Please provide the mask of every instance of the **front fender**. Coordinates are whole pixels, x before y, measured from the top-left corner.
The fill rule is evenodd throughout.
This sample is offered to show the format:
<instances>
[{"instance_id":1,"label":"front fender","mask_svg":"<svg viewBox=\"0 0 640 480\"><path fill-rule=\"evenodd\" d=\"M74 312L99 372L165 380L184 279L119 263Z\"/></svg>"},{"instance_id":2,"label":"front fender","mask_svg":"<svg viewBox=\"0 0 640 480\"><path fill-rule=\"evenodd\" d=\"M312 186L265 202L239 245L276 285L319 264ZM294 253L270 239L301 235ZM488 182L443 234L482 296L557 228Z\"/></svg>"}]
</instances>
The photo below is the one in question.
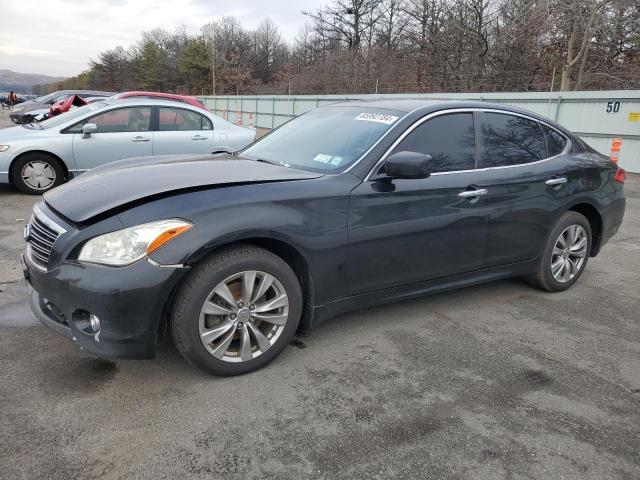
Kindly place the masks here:
<instances>
[{"instance_id":1,"label":"front fender","mask_svg":"<svg viewBox=\"0 0 640 480\"><path fill-rule=\"evenodd\" d=\"M124 225L133 225L163 218L183 218L193 223L194 227L152 254L152 260L165 265L186 264L193 266L218 249L229 244L251 241L269 240L276 241L297 252L309 269L308 273L317 289L315 301L319 304L344 297L346 290L346 257L349 185L344 185L338 180L319 180L280 182L212 189L187 193L160 199L123 212L119 215Z\"/></svg>"},{"instance_id":2,"label":"front fender","mask_svg":"<svg viewBox=\"0 0 640 480\"><path fill-rule=\"evenodd\" d=\"M41 139L35 142L24 144L19 144L14 148L11 149L11 153L12 157L11 164L19 157L25 154L33 152L42 152L53 156L60 160L63 164L63 167L70 172L75 172L77 168L73 156L71 139L67 142L56 139L47 140L45 141Z\"/></svg>"}]
</instances>

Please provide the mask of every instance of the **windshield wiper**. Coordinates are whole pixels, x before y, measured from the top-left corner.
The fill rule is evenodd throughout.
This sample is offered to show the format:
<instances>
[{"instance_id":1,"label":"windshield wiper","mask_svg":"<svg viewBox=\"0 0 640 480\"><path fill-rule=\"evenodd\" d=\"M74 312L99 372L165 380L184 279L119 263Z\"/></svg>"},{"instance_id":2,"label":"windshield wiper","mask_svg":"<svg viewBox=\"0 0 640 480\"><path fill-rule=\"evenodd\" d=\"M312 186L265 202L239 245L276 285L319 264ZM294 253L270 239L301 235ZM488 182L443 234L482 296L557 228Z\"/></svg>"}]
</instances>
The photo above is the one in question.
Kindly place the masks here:
<instances>
[{"instance_id":1,"label":"windshield wiper","mask_svg":"<svg viewBox=\"0 0 640 480\"><path fill-rule=\"evenodd\" d=\"M253 160L255 161L269 164L273 165L282 166L288 168L290 167L289 165L285 163L280 161L278 162L270 160L268 160L260 158L257 158Z\"/></svg>"}]
</instances>

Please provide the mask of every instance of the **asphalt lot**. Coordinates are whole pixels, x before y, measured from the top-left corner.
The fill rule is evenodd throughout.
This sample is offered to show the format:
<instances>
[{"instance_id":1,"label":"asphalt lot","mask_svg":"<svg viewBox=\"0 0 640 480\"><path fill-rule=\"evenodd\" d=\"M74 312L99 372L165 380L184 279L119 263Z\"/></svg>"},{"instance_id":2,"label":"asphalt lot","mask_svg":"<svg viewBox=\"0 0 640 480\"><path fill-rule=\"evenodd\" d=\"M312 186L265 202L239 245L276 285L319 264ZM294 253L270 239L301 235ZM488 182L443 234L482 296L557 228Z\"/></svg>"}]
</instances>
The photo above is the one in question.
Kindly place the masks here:
<instances>
[{"instance_id":1,"label":"asphalt lot","mask_svg":"<svg viewBox=\"0 0 640 480\"><path fill-rule=\"evenodd\" d=\"M620 232L589 265L580 282L567 293L545 294L519 280L502 281L344 315L325 323L306 337L299 337L269 367L237 378L213 378L190 367L168 343L155 360L110 362L91 358L37 322L28 309L19 263L23 226L37 197L24 196L8 186L0 186L0 463L0 478L260 478L297 479L301 478L574 479L640 479L640 175L627 180L627 216Z\"/></svg>"}]
</instances>

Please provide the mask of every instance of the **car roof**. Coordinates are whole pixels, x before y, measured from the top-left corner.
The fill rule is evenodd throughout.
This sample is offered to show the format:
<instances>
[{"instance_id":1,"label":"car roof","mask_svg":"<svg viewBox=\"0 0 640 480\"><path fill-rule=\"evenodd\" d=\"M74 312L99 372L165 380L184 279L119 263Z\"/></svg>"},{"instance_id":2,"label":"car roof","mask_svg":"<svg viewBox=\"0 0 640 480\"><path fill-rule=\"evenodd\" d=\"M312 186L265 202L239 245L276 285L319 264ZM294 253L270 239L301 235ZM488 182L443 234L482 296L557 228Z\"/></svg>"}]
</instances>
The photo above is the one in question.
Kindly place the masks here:
<instances>
[{"instance_id":1,"label":"car roof","mask_svg":"<svg viewBox=\"0 0 640 480\"><path fill-rule=\"evenodd\" d=\"M555 122L537 113L524 109L505 104L481 101L461 100L444 99L395 99L353 100L329 105L330 107L363 105L368 107L393 110L408 113L416 112L422 115L441 110L464 108L481 109L494 109L513 113L517 113L550 123L557 127L559 127Z\"/></svg>"},{"instance_id":2,"label":"car roof","mask_svg":"<svg viewBox=\"0 0 640 480\"><path fill-rule=\"evenodd\" d=\"M173 98L185 98L194 99L195 97L189 95L175 94L162 92L144 91L128 91L122 92L116 95L122 96L120 95L127 95L121 98L128 98L129 96L140 95L144 95L160 97Z\"/></svg>"},{"instance_id":3,"label":"car roof","mask_svg":"<svg viewBox=\"0 0 640 480\"><path fill-rule=\"evenodd\" d=\"M100 101L100 103L107 105L117 105L121 106L132 105L148 105L153 106L153 105L173 107L176 108L184 108L191 109L198 112L202 112L203 109L187 103L179 102L169 99L155 98L151 99L145 98L131 98L127 97L122 99L108 98ZM207 109L205 112L209 112Z\"/></svg>"},{"instance_id":4,"label":"car roof","mask_svg":"<svg viewBox=\"0 0 640 480\"><path fill-rule=\"evenodd\" d=\"M360 105L372 108L386 109L404 112L410 112L422 107L424 107L441 102L438 100L412 99L375 99L371 100L367 99L355 99L328 105L333 107L340 106L351 106Z\"/></svg>"},{"instance_id":5,"label":"car roof","mask_svg":"<svg viewBox=\"0 0 640 480\"><path fill-rule=\"evenodd\" d=\"M41 96L46 96L54 94L87 94L102 95L106 95L110 96L115 94L115 92L111 92L94 90L61 90L52 92Z\"/></svg>"}]
</instances>

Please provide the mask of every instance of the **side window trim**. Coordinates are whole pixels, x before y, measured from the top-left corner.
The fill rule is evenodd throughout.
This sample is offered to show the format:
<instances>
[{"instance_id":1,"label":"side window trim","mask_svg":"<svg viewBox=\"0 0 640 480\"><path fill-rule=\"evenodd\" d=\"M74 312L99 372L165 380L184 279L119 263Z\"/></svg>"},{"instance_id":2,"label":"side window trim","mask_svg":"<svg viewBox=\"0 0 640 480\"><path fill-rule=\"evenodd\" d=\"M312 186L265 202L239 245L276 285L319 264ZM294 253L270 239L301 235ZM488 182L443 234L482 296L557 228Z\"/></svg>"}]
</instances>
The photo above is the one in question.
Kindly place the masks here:
<instances>
[{"instance_id":1,"label":"side window trim","mask_svg":"<svg viewBox=\"0 0 640 480\"><path fill-rule=\"evenodd\" d=\"M479 110L473 112L475 135L475 155L476 153L474 170L478 170L480 165L483 148L484 144L482 136L482 130L484 123L484 111Z\"/></svg>"},{"instance_id":2,"label":"side window trim","mask_svg":"<svg viewBox=\"0 0 640 480\"><path fill-rule=\"evenodd\" d=\"M150 125L149 127L151 132L155 132L159 131L159 108L156 104L151 107L151 112Z\"/></svg>"},{"instance_id":3,"label":"side window trim","mask_svg":"<svg viewBox=\"0 0 640 480\"><path fill-rule=\"evenodd\" d=\"M571 149L572 142L565 134L552 125L548 123L518 112L513 112L506 110L491 108L481 108L474 107L470 108L456 108L440 110L426 115L417 120L401 134L381 156L365 177L363 181L375 181L378 170L393 149L413 130L423 123L434 117L450 113L466 113L470 112L474 113L474 119L476 113L484 114L485 112L508 114L525 118L532 121L545 124L563 136L566 142L564 150L558 155L533 162L526 163L515 165L488 167L479 169L444 172L433 173L432 175L444 175L462 173L473 171L481 171L495 169L512 168L516 168L547 161L551 159L568 153ZM480 161L477 157L476 164Z\"/></svg>"},{"instance_id":4,"label":"side window trim","mask_svg":"<svg viewBox=\"0 0 640 480\"><path fill-rule=\"evenodd\" d=\"M549 136L547 132L543 127L542 129L542 124L538 121L539 126L542 130L543 134L543 136L545 143L546 155L545 159L550 157L549 153L550 151L550 140Z\"/></svg>"}]
</instances>

